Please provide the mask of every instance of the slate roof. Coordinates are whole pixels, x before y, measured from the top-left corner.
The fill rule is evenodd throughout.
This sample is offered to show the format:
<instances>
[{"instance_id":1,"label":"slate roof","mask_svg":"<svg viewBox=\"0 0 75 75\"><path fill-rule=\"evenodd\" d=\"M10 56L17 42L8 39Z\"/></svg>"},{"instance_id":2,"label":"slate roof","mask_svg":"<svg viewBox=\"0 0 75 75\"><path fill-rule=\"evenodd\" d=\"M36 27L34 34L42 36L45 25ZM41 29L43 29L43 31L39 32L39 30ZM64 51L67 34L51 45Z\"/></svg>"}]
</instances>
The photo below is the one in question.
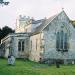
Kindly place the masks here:
<instances>
[{"instance_id":1,"label":"slate roof","mask_svg":"<svg viewBox=\"0 0 75 75\"><path fill-rule=\"evenodd\" d=\"M55 16L51 16L51 17L47 19L43 19L42 24L41 24L37 27L34 29L33 28L32 35L34 35L40 32L52 21L57 15L53 15Z\"/></svg>"},{"instance_id":2,"label":"slate roof","mask_svg":"<svg viewBox=\"0 0 75 75\"><path fill-rule=\"evenodd\" d=\"M32 35L34 35L39 33L51 22L59 15L63 12L65 13L63 9L61 12L55 15L50 17L51 18L45 19L41 22L43 23L41 24L37 27L34 29L33 28Z\"/></svg>"},{"instance_id":3,"label":"slate roof","mask_svg":"<svg viewBox=\"0 0 75 75\"><path fill-rule=\"evenodd\" d=\"M37 24L41 22L42 22L43 19L37 20L32 19L32 24Z\"/></svg>"}]
</instances>

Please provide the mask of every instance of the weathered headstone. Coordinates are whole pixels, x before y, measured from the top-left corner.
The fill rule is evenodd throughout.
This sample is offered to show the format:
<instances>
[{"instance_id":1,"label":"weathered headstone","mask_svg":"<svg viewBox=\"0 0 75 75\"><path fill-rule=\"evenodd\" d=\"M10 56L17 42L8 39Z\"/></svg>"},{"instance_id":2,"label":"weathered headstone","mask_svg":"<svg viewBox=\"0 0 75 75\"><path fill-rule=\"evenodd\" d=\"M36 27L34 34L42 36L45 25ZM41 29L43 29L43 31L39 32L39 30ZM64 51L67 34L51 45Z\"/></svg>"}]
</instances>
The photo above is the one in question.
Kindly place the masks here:
<instances>
[{"instance_id":1,"label":"weathered headstone","mask_svg":"<svg viewBox=\"0 0 75 75\"><path fill-rule=\"evenodd\" d=\"M11 56L11 65L14 65L15 63L15 57L13 56Z\"/></svg>"},{"instance_id":2,"label":"weathered headstone","mask_svg":"<svg viewBox=\"0 0 75 75\"><path fill-rule=\"evenodd\" d=\"M14 65L15 63L15 57L11 55L12 56L8 56L8 65Z\"/></svg>"}]
</instances>

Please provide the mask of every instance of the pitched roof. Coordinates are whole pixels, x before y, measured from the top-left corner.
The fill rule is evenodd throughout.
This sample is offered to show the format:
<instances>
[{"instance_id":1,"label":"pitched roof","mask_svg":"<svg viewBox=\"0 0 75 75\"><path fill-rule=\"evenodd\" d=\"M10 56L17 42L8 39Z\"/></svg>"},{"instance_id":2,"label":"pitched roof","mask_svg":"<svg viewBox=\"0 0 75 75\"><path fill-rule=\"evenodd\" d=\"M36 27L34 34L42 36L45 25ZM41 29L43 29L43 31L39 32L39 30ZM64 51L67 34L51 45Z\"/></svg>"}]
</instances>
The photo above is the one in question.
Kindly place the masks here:
<instances>
[{"instance_id":1,"label":"pitched roof","mask_svg":"<svg viewBox=\"0 0 75 75\"><path fill-rule=\"evenodd\" d=\"M37 27L34 29L33 29L32 33L33 35L39 33L40 32L52 21L58 14L55 15L50 17L51 18L45 19L41 22L43 23L41 24Z\"/></svg>"},{"instance_id":2,"label":"pitched roof","mask_svg":"<svg viewBox=\"0 0 75 75\"><path fill-rule=\"evenodd\" d=\"M50 17L51 18L45 19L41 22L43 23L39 25L39 26L34 29L33 28L32 35L34 35L39 33L46 27L47 27L48 24L52 22L55 18L63 12L65 13L63 9L61 12L55 15Z\"/></svg>"}]
</instances>

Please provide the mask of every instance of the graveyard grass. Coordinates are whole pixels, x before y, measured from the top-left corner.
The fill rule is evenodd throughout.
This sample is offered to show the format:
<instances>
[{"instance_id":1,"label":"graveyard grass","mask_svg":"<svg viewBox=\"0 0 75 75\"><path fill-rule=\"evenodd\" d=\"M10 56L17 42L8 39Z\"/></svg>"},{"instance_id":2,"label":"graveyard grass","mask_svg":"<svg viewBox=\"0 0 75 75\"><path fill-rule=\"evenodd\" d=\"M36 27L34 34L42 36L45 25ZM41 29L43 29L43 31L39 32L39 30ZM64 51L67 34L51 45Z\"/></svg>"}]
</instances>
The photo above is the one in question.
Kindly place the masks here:
<instances>
[{"instance_id":1,"label":"graveyard grass","mask_svg":"<svg viewBox=\"0 0 75 75\"><path fill-rule=\"evenodd\" d=\"M54 65L49 66L46 64L41 64L30 61L18 60L16 60L16 62L14 66L11 66L7 65L7 60L5 59L0 59L0 75L75 75L75 65L61 65L60 68L56 68L56 66Z\"/></svg>"}]
</instances>

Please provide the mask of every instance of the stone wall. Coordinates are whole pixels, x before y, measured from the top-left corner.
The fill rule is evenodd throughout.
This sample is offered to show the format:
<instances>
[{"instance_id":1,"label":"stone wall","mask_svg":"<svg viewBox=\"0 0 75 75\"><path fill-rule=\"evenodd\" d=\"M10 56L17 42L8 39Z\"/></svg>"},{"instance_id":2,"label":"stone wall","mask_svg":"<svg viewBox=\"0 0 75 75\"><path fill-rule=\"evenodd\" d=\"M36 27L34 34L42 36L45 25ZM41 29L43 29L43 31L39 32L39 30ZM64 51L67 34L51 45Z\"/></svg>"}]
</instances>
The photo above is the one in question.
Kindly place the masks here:
<instances>
[{"instance_id":1,"label":"stone wall","mask_svg":"<svg viewBox=\"0 0 75 75\"><path fill-rule=\"evenodd\" d=\"M72 36L70 32L70 29L74 28L70 26L72 26L72 25L69 20L69 19L65 13L64 12L60 13L57 17L53 19L53 22L52 20L44 30L44 35L45 45L44 58L45 59L75 59L74 56L74 52L73 54L72 48L74 51L75 48L72 47L75 47L74 45L75 41L74 40L70 42L71 38L72 39L71 35ZM59 30L60 31L63 30L66 34L67 32L68 38L68 42L70 46L69 47L68 52L61 53L61 52L56 51L56 34Z\"/></svg>"},{"instance_id":2,"label":"stone wall","mask_svg":"<svg viewBox=\"0 0 75 75\"><path fill-rule=\"evenodd\" d=\"M40 61L40 57L41 58L43 53L42 44L42 33L41 33L31 36L30 40L31 44L31 49L30 58L29 59L33 61L37 61L36 62Z\"/></svg>"}]
</instances>

